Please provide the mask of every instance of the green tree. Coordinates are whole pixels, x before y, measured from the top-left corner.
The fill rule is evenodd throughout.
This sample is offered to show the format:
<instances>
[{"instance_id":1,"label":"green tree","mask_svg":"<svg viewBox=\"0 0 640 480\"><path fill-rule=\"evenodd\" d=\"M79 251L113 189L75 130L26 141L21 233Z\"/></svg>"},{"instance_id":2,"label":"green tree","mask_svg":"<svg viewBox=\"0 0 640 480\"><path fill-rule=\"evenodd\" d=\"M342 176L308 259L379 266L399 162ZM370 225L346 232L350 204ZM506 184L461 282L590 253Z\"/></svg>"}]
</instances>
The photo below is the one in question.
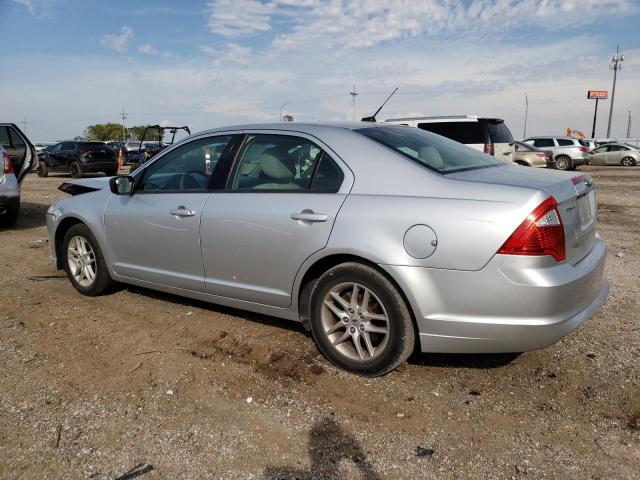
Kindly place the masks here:
<instances>
[{"instance_id":1,"label":"green tree","mask_svg":"<svg viewBox=\"0 0 640 480\"><path fill-rule=\"evenodd\" d=\"M142 140L142 137L147 126L140 125L128 128L128 134L131 140ZM145 137L145 142L150 141L158 141L158 131L155 129L149 129ZM161 129L160 134L160 139L161 141L163 136L163 132Z\"/></svg>"},{"instance_id":2,"label":"green tree","mask_svg":"<svg viewBox=\"0 0 640 480\"><path fill-rule=\"evenodd\" d=\"M121 124L115 123L107 123L103 124L97 124L88 126L85 131L87 139L95 141L101 141L122 140L123 134L123 128Z\"/></svg>"}]
</instances>

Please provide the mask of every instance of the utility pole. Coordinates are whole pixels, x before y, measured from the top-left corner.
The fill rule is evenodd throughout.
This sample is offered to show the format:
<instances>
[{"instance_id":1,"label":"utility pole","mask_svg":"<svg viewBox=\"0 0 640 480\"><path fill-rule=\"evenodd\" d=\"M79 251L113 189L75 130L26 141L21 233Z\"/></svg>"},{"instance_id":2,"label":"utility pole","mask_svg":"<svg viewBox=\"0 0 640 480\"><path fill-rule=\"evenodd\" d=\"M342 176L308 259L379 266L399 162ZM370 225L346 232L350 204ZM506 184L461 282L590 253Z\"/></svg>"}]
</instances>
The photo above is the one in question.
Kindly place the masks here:
<instances>
[{"instance_id":1,"label":"utility pole","mask_svg":"<svg viewBox=\"0 0 640 480\"><path fill-rule=\"evenodd\" d=\"M619 54L619 46L617 46L616 53L613 57L610 65L610 69L614 71L614 75L612 91L610 109L608 122L607 133L607 138L610 138L612 115L614 103L615 91L617 76L617 72L622 69L622 62L624 61L624 57Z\"/></svg>"},{"instance_id":2,"label":"utility pole","mask_svg":"<svg viewBox=\"0 0 640 480\"><path fill-rule=\"evenodd\" d=\"M27 118L23 118L23 121L21 123L23 127L23 133L25 133L26 135L27 131L26 128L29 122L25 119Z\"/></svg>"},{"instance_id":3,"label":"utility pole","mask_svg":"<svg viewBox=\"0 0 640 480\"><path fill-rule=\"evenodd\" d=\"M126 136L125 119L127 118L127 114L125 111L124 106L120 115L122 119L123 138L123 142L126 142Z\"/></svg>"},{"instance_id":4,"label":"utility pole","mask_svg":"<svg viewBox=\"0 0 640 480\"><path fill-rule=\"evenodd\" d=\"M356 87L354 83L353 91L348 93L352 96L352 120L355 121L356 119L356 97L358 94L356 91Z\"/></svg>"},{"instance_id":5,"label":"utility pole","mask_svg":"<svg viewBox=\"0 0 640 480\"><path fill-rule=\"evenodd\" d=\"M526 91L525 94L525 102L526 106L525 107L525 111L524 126L523 139L527 138L526 137L527 124L528 110L528 97Z\"/></svg>"},{"instance_id":6,"label":"utility pole","mask_svg":"<svg viewBox=\"0 0 640 480\"><path fill-rule=\"evenodd\" d=\"M631 138L631 112L629 109L628 114L628 122L626 138L628 139Z\"/></svg>"}]
</instances>

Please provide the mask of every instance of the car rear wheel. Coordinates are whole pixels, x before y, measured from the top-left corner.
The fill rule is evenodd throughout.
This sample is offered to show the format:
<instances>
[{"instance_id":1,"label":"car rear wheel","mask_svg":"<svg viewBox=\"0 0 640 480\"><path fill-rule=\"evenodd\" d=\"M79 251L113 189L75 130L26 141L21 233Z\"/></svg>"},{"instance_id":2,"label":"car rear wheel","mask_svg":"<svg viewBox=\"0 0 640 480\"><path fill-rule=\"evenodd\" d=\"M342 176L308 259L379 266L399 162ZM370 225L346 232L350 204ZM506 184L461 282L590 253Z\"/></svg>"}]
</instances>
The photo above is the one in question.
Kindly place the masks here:
<instances>
[{"instance_id":1,"label":"car rear wheel","mask_svg":"<svg viewBox=\"0 0 640 480\"><path fill-rule=\"evenodd\" d=\"M571 168L571 162L572 164L570 157L563 155L556 157L556 169L561 170L570 170Z\"/></svg>"},{"instance_id":2,"label":"car rear wheel","mask_svg":"<svg viewBox=\"0 0 640 480\"><path fill-rule=\"evenodd\" d=\"M103 256L96 240L86 225L82 224L76 224L67 231L64 238L62 255L64 268L73 286L81 293L88 296L96 296L104 293L113 287L114 283L109 273Z\"/></svg>"},{"instance_id":3,"label":"car rear wheel","mask_svg":"<svg viewBox=\"0 0 640 480\"><path fill-rule=\"evenodd\" d=\"M37 175L40 177L47 177L49 172L48 171L48 166L43 162L39 162L37 169Z\"/></svg>"},{"instance_id":4,"label":"car rear wheel","mask_svg":"<svg viewBox=\"0 0 640 480\"><path fill-rule=\"evenodd\" d=\"M365 376L376 376L383 375L395 369L409 357L415 347L415 331L409 310L402 296L393 284L381 273L373 268L359 263L349 262L334 267L321 276L313 288L311 295L310 312L310 326L315 341L322 354L333 364L344 370Z\"/></svg>"},{"instance_id":5,"label":"car rear wheel","mask_svg":"<svg viewBox=\"0 0 640 480\"><path fill-rule=\"evenodd\" d=\"M72 178L80 178L83 176L83 172L81 167L79 163L76 161L72 161L69 165L69 173Z\"/></svg>"},{"instance_id":6,"label":"car rear wheel","mask_svg":"<svg viewBox=\"0 0 640 480\"><path fill-rule=\"evenodd\" d=\"M636 162L635 161L632 157L625 157L624 159L623 157L621 164L624 166L635 166Z\"/></svg>"}]
</instances>

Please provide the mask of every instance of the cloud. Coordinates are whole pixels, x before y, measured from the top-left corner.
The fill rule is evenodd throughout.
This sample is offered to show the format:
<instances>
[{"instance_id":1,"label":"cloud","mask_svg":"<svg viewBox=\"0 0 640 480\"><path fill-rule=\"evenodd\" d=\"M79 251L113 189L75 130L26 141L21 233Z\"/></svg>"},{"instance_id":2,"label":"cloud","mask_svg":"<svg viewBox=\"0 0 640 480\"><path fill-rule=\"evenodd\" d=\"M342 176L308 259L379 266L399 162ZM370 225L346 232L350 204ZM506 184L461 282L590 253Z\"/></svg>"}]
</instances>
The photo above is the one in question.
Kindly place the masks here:
<instances>
[{"instance_id":1,"label":"cloud","mask_svg":"<svg viewBox=\"0 0 640 480\"><path fill-rule=\"evenodd\" d=\"M107 34L102 37L101 43L119 53L123 53L127 51L127 45L129 41L133 38L134 34L132 29L127 26L122 26L120 34Z\"/></svg>"},{"instance_id":2,"label":"cloud","mask_svg":"<svg viewBox=\"0 0 640 480\"><path fill-rule=\"evenodd\" d=\"M28 9L31 14L35 16L36 12L35 5L33 1L31 0L14 0L14 2L20 4L24 6Z\"/></svg>"},{"instance_id":3,"label":"cloud","mask_svg":"<svg viewBox=\"0 0 640 480\"><path fill-rule=\"evenodd\" d=\"M155 55L159 54L159 51L154 48L150 43L146 43L138 46L137 49L138 52L143 54L150 55Z\"/></svg>"},{"instance_id":4,"label":"cloud","mask_svg":"<svg viewBox=\"0 0 640 480\"><path fill-rule=\"evenodd\" d=\"M276 12L277 8L276 4L271 2L265 3L258 0L216 0L208 4L210 12L209 27L213 33L228 37L250 34L261 31L267 31L271 29L270 21L271 19L270 15Z\"/></svg>"}]
</instances>

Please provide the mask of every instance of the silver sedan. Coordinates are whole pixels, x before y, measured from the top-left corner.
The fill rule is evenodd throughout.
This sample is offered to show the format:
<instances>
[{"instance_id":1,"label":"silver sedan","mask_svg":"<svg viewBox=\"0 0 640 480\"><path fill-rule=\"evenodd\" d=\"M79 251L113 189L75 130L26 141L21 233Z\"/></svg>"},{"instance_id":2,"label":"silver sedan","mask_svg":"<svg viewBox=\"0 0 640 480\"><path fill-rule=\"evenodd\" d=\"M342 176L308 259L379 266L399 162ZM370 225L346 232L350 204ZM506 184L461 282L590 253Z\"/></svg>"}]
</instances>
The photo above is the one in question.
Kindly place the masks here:
<instances>
[{"instance_id":1,"label":"silver sedan","mask_svg":"<svg viewBox=\"0 0 640 480\"><path fill-rule=\"evenodd\" d=\"M542 348L559 340L595 313L608 295L608 285L603 275L606 245L596 232L596 199L593 181L588 176L514 166L434 134L410 127L365 123L329 124L291 124L233 126L196 134L167 149L129 176L80 180L60 187L72 195L50 206L47 217L52 261L57 268L65 269L74 287L84 295L100 295L121 282L301 322L308 326L320 351L335 365L360 375L382 375L401 365L416 348L424 352L518 352Z\"/></svg>"}]
</instances>

